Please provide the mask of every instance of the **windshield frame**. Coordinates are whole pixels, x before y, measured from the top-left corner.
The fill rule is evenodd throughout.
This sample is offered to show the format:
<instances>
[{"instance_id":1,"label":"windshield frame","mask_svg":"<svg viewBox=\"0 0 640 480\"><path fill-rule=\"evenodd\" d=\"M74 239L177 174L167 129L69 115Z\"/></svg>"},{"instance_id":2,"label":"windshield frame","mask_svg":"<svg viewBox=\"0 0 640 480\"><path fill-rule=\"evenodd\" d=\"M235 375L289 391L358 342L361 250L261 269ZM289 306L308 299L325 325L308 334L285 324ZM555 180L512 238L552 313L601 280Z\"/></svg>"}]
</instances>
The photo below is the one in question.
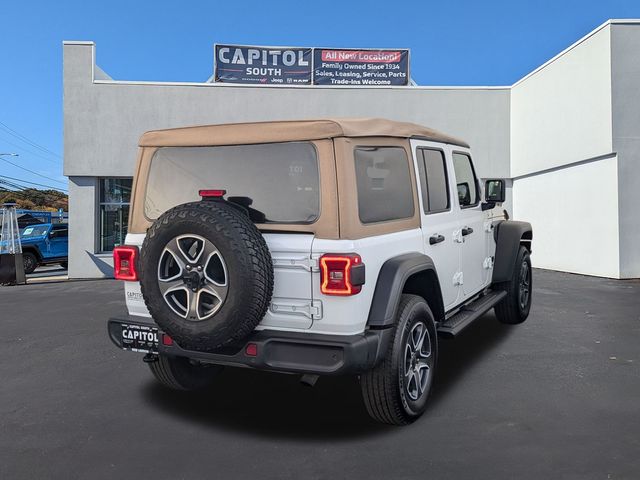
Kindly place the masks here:
<instances>
[{"instance_id":1,"label":"windshield frame","mask_svg":"<svg viewBox=\"0 0 640 480\"><path fill-rule=\"evenodd\" d=\"M50 226L46 224L30 224L20 229L20 237L21 239L25 238L29 239L27 238L39 237L47 234L49 230ZM43 233L35 234L31 234L31 233L25 236L24 233L25 229L26 230L30 228L42 228L44 229Z\"/></svg>"}]
</instances>

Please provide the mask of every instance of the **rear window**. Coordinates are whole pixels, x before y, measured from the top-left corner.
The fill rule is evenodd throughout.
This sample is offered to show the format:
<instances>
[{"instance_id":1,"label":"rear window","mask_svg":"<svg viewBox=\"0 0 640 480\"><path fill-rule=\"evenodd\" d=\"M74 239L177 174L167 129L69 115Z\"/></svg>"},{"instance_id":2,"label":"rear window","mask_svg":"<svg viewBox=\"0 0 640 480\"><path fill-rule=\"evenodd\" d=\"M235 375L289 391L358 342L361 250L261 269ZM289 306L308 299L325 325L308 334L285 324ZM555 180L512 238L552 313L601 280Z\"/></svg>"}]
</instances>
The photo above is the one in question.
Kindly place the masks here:
<instances>
[{"instance_id":1,"label":"rear window","mask_svg":"<svg viewBox=\"0 0 640 480\"><path fill-rule=\"evenodd\" d=\"M305 224L314 222L320 213L319 175L317 153L313 144L306 142L210 147L166 147L158 149L151 162L145 200L145 215L150 219L155 219L167 210L180 204L200 200L198 191L202 189L223 189L227 191L226 199L247 207L254 222L259 223Z\"/></svg>"},{"instance_id":2,"label":"rear window","mask_svg":"<svg viewBox=\"0 0 640 480\"><path fill-rule=\"evenodd\" d=\"M358 199L359 218L363 224L407 218L414 216L414 207L410 173L407 155L405 149L398 147L358 147L355 151L355 165Z\"/></svg>"}]
</instances>

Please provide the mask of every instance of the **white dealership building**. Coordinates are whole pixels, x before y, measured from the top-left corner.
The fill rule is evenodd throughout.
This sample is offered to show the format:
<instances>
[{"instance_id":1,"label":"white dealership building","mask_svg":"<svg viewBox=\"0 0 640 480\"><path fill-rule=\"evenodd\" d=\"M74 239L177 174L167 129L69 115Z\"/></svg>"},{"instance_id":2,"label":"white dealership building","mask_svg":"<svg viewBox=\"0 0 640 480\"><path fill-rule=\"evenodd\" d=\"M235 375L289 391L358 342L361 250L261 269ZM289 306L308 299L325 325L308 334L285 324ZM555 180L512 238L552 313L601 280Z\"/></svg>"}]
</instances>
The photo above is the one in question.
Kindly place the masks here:
<instances>
[{"instance_id":1,"label":"white dealership building","mask_svg":"<svg viewBox=\"0 0 640 480\"><path fill-rule=\"evenodd\" d=\"M534 227L533 262L535 267L614 278L640 278L640 46L640 20L609 20L511 86L491 87L404 86L400 87L346 86L271 86L114 80L96 65L94 42L64 41L64 173L69 177L70 209L69 275L73 278L112 277L111 248L121 242L126 232L130 184L134 172L138 139L144 131L190 125L266 120L335 117L380 117L423 124L466 140L471 145L480 177L509 178L509 210L513 218L530 221Z\"/></svg>"}]
</instances>

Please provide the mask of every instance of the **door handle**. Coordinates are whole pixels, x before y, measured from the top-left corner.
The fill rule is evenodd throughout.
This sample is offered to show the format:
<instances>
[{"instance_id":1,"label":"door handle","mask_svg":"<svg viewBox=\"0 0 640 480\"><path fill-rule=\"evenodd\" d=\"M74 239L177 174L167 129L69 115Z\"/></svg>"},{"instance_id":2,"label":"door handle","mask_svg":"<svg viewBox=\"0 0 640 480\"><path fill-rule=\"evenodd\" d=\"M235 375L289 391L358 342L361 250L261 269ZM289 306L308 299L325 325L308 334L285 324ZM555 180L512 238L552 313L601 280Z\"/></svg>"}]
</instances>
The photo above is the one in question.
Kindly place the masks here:
<instances>
[{"instance_id":1,"label":"door handle","mask_svg":"<svg viewBox=\"0 0 640 480\"><path fill-rule=\"evenodd\" d=\"M469 234L473 233L473 228L469 227L466 227L462 229L462 235L464 236L471 235Z\"/></svg>"},{"instance_id":2,"label":"door handle","mask_svg":"<svg viewBox=\"0 0 640 480\"><path fill-rule=\"evenodd\" d=\"M442 242L446 239L445 238L444 236L439 234L434 234L436 235L432 235L429 239L429 244L432 245Z\"/></svg>"}]
</instances>

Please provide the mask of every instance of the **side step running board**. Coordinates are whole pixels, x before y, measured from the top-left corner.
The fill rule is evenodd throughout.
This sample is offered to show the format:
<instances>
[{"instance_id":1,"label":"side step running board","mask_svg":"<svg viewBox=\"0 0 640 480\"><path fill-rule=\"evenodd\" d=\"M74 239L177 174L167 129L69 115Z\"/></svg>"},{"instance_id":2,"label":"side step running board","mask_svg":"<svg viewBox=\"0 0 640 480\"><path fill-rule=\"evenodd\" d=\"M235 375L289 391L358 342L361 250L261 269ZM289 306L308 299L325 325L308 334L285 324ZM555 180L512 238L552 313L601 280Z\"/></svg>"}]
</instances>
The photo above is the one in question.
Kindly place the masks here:
<instances>
[{"instance_id":1,"label":"side step running board","mask_svg":"<svg viewBox=\"0 0 640 480\"><path fill-rule=\"evenodd\" d=\"M450 337L454 337L502 300L508 294L504 291L492 291L469 304L464 306L461 310L438 326L437 331L441 336Z\"/></svg>"}]
</instances>

